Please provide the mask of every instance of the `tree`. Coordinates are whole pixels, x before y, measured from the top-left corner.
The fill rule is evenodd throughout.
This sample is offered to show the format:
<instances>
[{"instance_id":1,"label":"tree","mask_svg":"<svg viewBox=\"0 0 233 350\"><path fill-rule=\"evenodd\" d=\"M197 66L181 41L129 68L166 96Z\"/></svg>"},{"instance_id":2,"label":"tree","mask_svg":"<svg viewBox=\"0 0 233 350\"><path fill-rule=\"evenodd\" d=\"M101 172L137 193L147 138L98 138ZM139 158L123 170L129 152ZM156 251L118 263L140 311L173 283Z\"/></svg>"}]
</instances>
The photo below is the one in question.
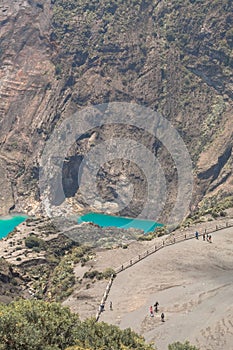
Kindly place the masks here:
<instances>
[{"instance_id":1,"label":"tree","mask_svg":"<svg viewBox=\"0 0 233 350\"><path fill-rule=\"evenodd\" d=\"M132 350L130 349L139 350L154 350L154 347L145 343L144 338L138 335L130 329L120 330L117 326L109 325L103 322L96 323L94 319L84 320L79 328L78 333L78 340L77 345L84 346L88 349L95 350L104 350L108 349L117 350ZM79 350L75 346L73 350Z\"/></svg>"},{"instance_id":2,"label":"tree","mask_svg":"<svg viewBox=\"0 0 233 350\"><path fill-rule=\"evenodd\" d=\"M48 303L41 301L29 301L22 300L6 305L0 304L0 350L53 350L64 349L67 347L75 344L77 331L80 321L77 315L71 313L69 309L63 307L57 303Z\"/></svg>"}]
</instances>

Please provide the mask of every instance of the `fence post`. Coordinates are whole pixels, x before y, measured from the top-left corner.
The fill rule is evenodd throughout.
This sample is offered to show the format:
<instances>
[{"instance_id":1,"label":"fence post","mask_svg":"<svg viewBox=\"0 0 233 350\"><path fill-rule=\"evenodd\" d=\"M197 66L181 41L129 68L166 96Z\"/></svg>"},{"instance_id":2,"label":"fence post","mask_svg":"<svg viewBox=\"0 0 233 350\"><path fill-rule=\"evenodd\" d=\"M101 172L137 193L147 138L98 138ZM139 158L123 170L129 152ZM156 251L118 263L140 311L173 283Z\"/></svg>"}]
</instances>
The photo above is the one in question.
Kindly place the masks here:
<instances>
[{"instance_id":1,"label":"fence post","mask_svg":"<svg viewBox=\"0 0 233 350\"><path fill-rule=\"evenodd\" d=\"M216 230L218 230L218 225L216 225Z\"/></svg>"},{"instance_id":2,"label":"fence post","mask_svg":"<svg viewBox=\"0 0 233 350\"><path fill-rule=\"evenodd\" d=\"M132 260L130 260L130 265L132 265Z\"/></svg>"},{"instance_id":3,"label":"fence post","mask_svg":"<svg viewBox=\"0 0 233 350\"><path fill-rule=\"evenodd\" d=\"M156 245L154 248L154 251L158 250L157 249Z\"/></svg>"},{"instance_id":4,"label":"fence post","mask_svg":"<svg viewBox=\"0 0 233 350\"><path fill-rule=\"evenodd\" d=\"M228 227L228 222L226 222L226 227Z\"/></svg>"},{"instance_id":5,"label":"fence post","mask_svg":"<svg viewBox=\"0 0 233 350\"><path fill-rule=\"evenodd\" d=\"M139 262L141 258L141 257L139 254Z\"/></svg>"},{"instance_id":6,"label":"fence post","mask_svg":"<svg viewBox=\"0 0 233 350\"><path fill-rule=\"evenodd\" d=\"M186 233L184 237L185 237L186 240L187 237Z\"/></svg>"}]
</instances>

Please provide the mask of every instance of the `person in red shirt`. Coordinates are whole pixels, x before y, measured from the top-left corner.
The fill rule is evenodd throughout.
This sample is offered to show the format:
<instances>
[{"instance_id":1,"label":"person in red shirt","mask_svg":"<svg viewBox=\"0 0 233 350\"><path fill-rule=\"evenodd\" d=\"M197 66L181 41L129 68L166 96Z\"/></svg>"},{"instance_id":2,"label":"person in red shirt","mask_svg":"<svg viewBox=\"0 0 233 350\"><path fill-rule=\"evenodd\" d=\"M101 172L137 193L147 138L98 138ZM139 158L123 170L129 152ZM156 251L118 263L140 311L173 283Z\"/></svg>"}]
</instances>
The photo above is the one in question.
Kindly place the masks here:
<instances>
[{"instance_id":1,"label":"person in red shirt","mask_svg":"<svg viewBox=\"0 0 233 350\"><path fill-rule=\"evenodd\" d=\"M153 311L153 307L151 305L149 311L150 309L150 316L153 317L154 315Z\"/></svg>"}]
</instances>

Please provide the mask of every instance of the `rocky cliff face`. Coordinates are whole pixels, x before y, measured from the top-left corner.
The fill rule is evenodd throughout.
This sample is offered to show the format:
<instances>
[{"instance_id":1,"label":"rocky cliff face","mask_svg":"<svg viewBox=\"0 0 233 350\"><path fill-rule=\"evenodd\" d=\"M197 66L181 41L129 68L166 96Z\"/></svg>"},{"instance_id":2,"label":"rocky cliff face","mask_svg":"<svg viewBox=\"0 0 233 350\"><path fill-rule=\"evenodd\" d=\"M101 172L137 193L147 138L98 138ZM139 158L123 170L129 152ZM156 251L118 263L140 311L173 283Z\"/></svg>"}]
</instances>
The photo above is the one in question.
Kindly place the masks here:
<instances>
[{"instance_id":1,"label":"rocky cliff face","mask_svg":"<svg viewBox=\"0 0 233 350\"><path fill-rule=\"evenodd\" d=\"M41 211L38 186L40 156L44 146L54 128L76 111L91 105L117 101L138 103L161 113L170 121L179 132L187 147L193 163L195 183L191 210L206 197L220 198L232 194L232 68L233 64L232 51L233 40L232 21L232 4L231 0L217 1L162 1L136 1L132 4L128 1L97 1L91 4L87 1L35 0L13 1L3 0L0 6L1 45L0 58L1 95L0 114L0 213L5 214L10 208L35 213ZM72 206L76 208L85 207L85 200L77 195L78 187L76 172L84 155L101 140L107 140L112 131L106 127L86 133L69 152L63 170L63 183L66 196L72 199ZM116 195L114 187L120 177L126 178L137 188L134 200L123 213L129 215L138 214L145 190L143 176L132 163L130 168L119 160L107 165L98 173L103 182L100 187L105 199L111 202ZM177 192L176 177L174 166L165 147L157 140L148 139L146 146L161 160L165 173L169 196L168 207L171 208ZM133 137L137 132L129 127L127 135Z\"/></svg>"}]
</instances>

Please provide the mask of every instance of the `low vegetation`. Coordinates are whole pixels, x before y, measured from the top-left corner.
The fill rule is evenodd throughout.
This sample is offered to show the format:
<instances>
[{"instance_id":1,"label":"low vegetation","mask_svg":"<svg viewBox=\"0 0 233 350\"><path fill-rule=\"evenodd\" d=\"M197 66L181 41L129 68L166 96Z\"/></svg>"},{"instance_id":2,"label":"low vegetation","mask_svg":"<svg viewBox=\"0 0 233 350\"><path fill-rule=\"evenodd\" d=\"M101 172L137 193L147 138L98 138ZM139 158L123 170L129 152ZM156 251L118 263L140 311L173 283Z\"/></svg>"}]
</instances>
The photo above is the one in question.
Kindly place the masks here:
<instances>
[{"instance_id":1,"label":"low vegetation","mask_svg":"<svg viewBox=\"0 0 233 350\"><path fill-rule=\"evenodd\" d=\"M30 235L26 237L25 242L25 246L30 249L37 248L39 252L41 249L45 249L45 242L41 239L35 235L34 234L30 234Z\"/></svg>"},{"instance_id":2,"label":"low vegetation","mask_svg":"<svg viewBox=\"0 0 233 350\"><path fill-rule=\"evenodd\" d=\"M21 267L27 275L29 275L31 279L31 287L34 292L34 298L52 301L62 301L72 293L76 281L74 271L74 265L80 262L83 266L88 261L91 248L86 246L81 246L77 243L64 236L60 235L56 238L51 240L44 240L32 233L24 239L28 254L31 251L37 253L41 253L43 258L41 263L39 262L36 264L27 266L27 265ZM22 257L18 257L18 261L21 261Z\"/></svg>"},{"instance_id":3,"label":"low vegetation","mask_svg":"<svg viewBox=\"0 0 233 350\"><path fill-rule=\"evenodd\" d=\"M100 272L96 270L89 271L85 273L83 277L86 278L92 279L96 278L98 280L110 278L113 274L114 277L116 274L114 270L115 269L110 268L106 268L103 272Z\"/></svg>"},{"instance_id":4,"label":"low vegetation","mask_svg":"<svg viewBox=\"0 0 233 350\"><path fill-rule=\"evenodd\" d=\"M47 293L52 300L58 301L62 301L67 297L73 292L73 288L75 284L75 277L73 268L75 264L81 261L85 255L89 251L89 247L78 247L74 248L71 252L63 257L62 258L50 276L49 287Z\"/></svg>"},{"instance_id":5,"label":"low vegetation","mask_svg":"<svg viewBox=\"0 0 233 350\"><path fill-rule=\"evenodd\" d=\"M233 207L233 196L229 196L225 197L219 193L219 194L210 198L206 198L201 202L199 207L195 212L190 214L188 218L183 222L183 226L188 226L202 222L209 221L211 221L215 219L227 216L226 210Z\"/></svg>"},{"instance_id":6,"label":"low vegetation","mask_svg":"<svg viewBox=\"0 0 233 350\"><path fill-rule=\"evenodd\" d=\"M190 345L191 344L187 341L183 344L179 342L176 342L168 346L168 350L200 350L197 347Z\"/></svg>"}]
</instances>

